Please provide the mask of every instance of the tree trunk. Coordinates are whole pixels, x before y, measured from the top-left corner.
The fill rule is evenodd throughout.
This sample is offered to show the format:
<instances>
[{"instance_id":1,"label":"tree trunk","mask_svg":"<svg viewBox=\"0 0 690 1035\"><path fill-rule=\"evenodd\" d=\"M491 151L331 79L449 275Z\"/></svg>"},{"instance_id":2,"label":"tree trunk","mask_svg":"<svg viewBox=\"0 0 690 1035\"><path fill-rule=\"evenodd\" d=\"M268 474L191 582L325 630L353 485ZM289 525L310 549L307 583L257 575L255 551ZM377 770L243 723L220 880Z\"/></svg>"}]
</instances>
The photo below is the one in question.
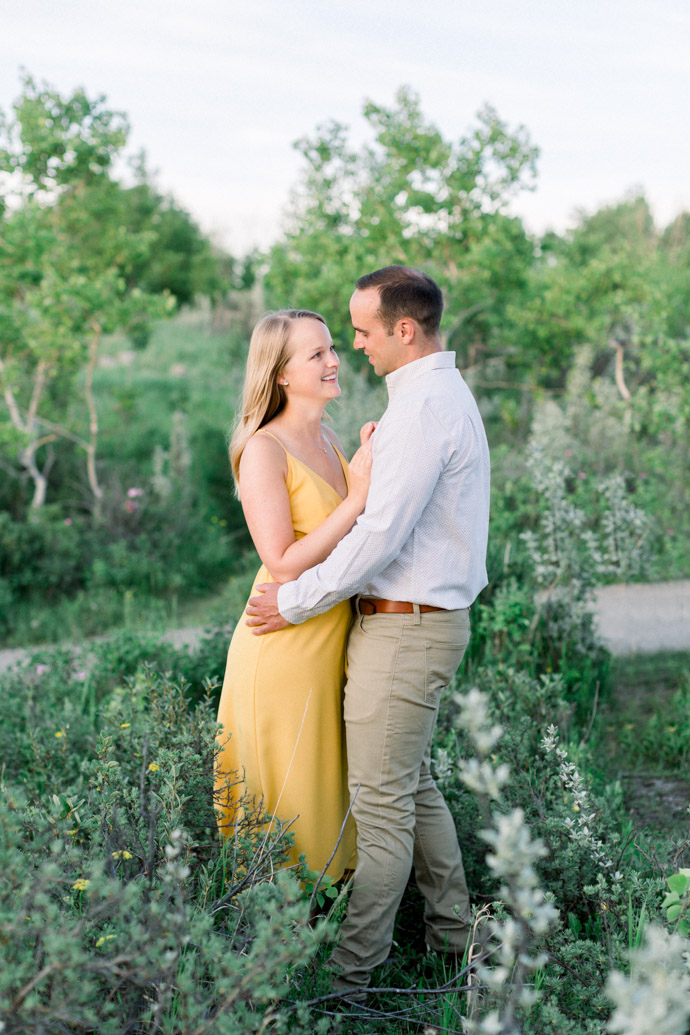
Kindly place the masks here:
<instances>
[{"instance_id":1,"label":"tree trunk","mask_svg":"<svg viewBox=\"0 0 690 1035\"><path fill-rule=\"evenodd\" d=\"M626 402L630 400L631 394L625 383L623 369L623 357L624 349L623 345L617 342L615 345L616 349L615 372L615 377L617 386L622 397Z\"/></svg>"},{"instance_id":2,"label":"tree trunk","mask_svg":"<svg viewBox=\"0 0 690 1035\"><path fill-rule=\"evenodd\" d=\"M96 323L93 327L94 336L90 344L90 355L86 379L85 392L89 413L89 441L86 446L87 460L87 474L90 487L94 497L94 517L98 522L102 516L102 509L103 491L99 484L96 469L96 452L98 433L98 417L92 390L93 378L101 335L101 327Z\"/></svg>"},{"instance_id":3,"label":"tree trunk","mask_svg":"<svg viewBox=\"0 0 690 1035\"><path fill-rule=\"evenodd\" d=\"M23 434L30 438L30 442L20 453L21 465L29 472L34 484L34 493L30 507L30 520L34 519L45 502L47 487L47 477L36 465L36 453L41 446L55 440L57 436L53 434L39 438L39 430L36 418L39 404L46 384L49 367L48 362L42 361L37 366L30 404L25 416L23 417L10 383L5 383L3 392L13 426ZM0 373L5 372L5 364L0 357Z\"/></svg>"},{"instance_id":4,"label":"tree trunk","mask_svg":"<svg viewBox=\"0 0 690 1035\"><path fill-rule=\"evenodd\" d=\"M21 458L22 464L30 474L34 483L34 493L30 507L30 520L36 520L38 512L45 502L48 481L46 476L38 467L36 463L36 453L41 446L57 439L57 434L51 434L35 440L21 452Z\"/></svg>"}]
</instances>

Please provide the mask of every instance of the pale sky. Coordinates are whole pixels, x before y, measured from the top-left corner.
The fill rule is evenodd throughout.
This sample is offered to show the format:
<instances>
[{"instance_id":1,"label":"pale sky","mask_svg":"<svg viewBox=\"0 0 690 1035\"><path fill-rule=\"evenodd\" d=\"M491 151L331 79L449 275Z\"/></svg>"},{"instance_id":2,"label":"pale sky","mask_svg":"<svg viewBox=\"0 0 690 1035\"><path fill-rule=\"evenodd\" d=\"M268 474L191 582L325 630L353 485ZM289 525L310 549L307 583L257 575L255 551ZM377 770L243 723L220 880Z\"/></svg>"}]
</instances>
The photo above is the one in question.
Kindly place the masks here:
<instances>
[{"instance_id":1,"label":"pale sky","mask_svg":"<svg viewBox=\"0 0 690 1035\"><path fill-rule=\"evenodd\" d=\"M422 111L451 140L467 133L481 104L491 102L511 127L523 123L541 150L536 192L524 195L512 206L534 233L571 226L576 208L592 210L640 187L646 192L658 223L665 224L690 203L690 3L685 0L372 0L247 0L1 0L0 5L0 108L7 113L19 90L19 67L65 92L82 85L89 95L106 94L110 107L127 112L131 124L130 151L145 149L161 190L170 191L201 225L235 254L272 242L280 233L281 217L302 165L292 143L332 117L350 126L352 141L366 140L367 128L361 113L365 99L389 106L400 86L408 85L420 95Z\"/></svg>"}]
</instances>

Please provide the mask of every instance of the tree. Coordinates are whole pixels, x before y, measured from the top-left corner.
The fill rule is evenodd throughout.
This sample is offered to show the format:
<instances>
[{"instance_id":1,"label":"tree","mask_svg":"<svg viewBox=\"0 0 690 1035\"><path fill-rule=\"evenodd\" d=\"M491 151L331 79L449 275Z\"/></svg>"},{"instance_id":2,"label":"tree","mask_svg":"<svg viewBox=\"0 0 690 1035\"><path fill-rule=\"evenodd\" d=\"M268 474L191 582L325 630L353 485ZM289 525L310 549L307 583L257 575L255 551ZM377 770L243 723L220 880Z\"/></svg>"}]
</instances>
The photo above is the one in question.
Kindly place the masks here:
<instances>
[{"instance_id":1,"label":"tree","mask_svg":"<svg viewBox=\"0 0 690 1035\"><path fill-rule=\"evenodd\" d=\"M122 188L110 176L112 161L126 143L128 128L124 115L106 109L104 98L89 99L81 89L66 98L26 77L12 120L0 123L0 167L10 174L4 179L0 232L0 387L6 408L0 438L34 483L30 511L35 514L45 503L51 457L39 463L39 454L58 440L70 440L84 450L95 515L99 514L102 497L96 467L98 420L91 387L101 336L131 323L135 315L162 316L171 310L172 299L142 289L128 281L128 274L150 249L153 241L148 233L131 233L119 218ZM83 391L89 429L67 427L63 420L77 374L87 362Z\"/></svg>"},{"instance_id":2,"label":"tree","mask_svg":"<svg viewBox=\"0 0 690 1035\"><path fill-rule=\"evenodd\" d=\"M618 388L624 398L631 396L624 365L629 367L643 338L664 333L664 306L657 268L658 236L646 198L636 195L615 205L605 207L590 215L582 212L575 228L562 236L550 233L542 239L538 256L527 277L521 298L508 309L505 329L506 339L513 347L514 364L529 374L534 383L551 388L561 388L578 346L594 346L600 367L613 357Z\"/></svg>"},{"instance_id":3,"label":"tree","mask_svg":"<svg viewBox=\"0 0 690 1035\"><path fill-rule=\"evenodd\" d=\"M186 210L180 207L172 196L163 196L156 188L146 167L144 157L140 155L134 165L137 183L119 192L119 222L129 233L140 237L144 235L149 244L145 251L134 258L126 273L127 285L153 295L168 292L179 306L192 304L201 294L215 302L225 295L232 284L235 264L231 257L216 250ZM143 318L126 328L135 345L143 347L147 342L151 328Z\"/></svg>"},{"instance_id":4,"label":"tree","mask_svg":"<svg viewBox=\"0 0 690 1035\"><path fill-rule=\"evenodd\" d=\"M490 339L500 313L521 284L532 259L533 247L519 221L505 214L509 200L533 181L537 152L523 127L512 132L489 105L478 113L476 126L456 143L449 142L422 115L417 95L403 87L390 109L368 102L363 114L374 132L374 143L358 152L348 144L346 127L334 121L318 128L315 138L304 138L295 145L306 161L306 173L293 197L285 237L271 249L265 287L270 306L299 304L322 311L337 339L347 338L347 305L355 279L363 273L394 262L422 267L440 283L446 299L445 333L451 344L463 346Z\"/></svg>"}]
</instances>

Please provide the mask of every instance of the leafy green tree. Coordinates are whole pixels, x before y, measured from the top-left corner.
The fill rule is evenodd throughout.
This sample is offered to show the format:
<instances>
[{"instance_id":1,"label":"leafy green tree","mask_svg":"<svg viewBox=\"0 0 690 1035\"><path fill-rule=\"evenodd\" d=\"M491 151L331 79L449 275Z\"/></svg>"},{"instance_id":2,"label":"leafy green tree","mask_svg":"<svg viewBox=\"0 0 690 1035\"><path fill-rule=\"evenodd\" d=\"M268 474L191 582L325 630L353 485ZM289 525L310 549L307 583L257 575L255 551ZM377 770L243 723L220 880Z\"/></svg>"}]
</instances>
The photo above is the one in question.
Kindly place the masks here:
<instances>
[{"instance_id":1,"label":"leafy green tree","mask_svg":"<svg viewBox=\"0 0 690 1035\"><path fill-rule=\"evenodd\" d=\"M5 409L0 411L0 441L16 464L34 483L30 511L35 515L45 503L51 457L39 462L47 447L59 440L70 440L84 450L95 515L99 514L103 495L96 469L98 421L92 390L92 380L102 335L128 325L137 314L161 317L171 310L172 300L134 286L127 276L152 246L151 235L133 233L119 220L121 187L111 178L112 161L125 145L128 128L124 115L108 110L102 97L90 100L81 89L66 98L26 76L12 121L3 119L0 129L0 163L5 172L0 230L0 385ZM87 428L69 426L64 421L79 373L86 362L83 386Z\"/></svg>"},{"instance_id":2,"label":"leafy green tree","mask_svg":"<svg viewBox=\"0 0 690 1035\"><path fill-rule=\"evenodd\" d=\"M134 186L118 191L119 223L130 233L149 242L147 248L134 258L125 274L128 286L152 294L168 292L179 306L192 304L198 296L205 296L217 303L234 285L235 263L233 259L217 250L186 211L178 205L173 197L162 195L156 188L147 170L143 156L139 156L135 166L136 182ZM143 346L148 342L150 327L143 316L126 329L136 346Z\"/></svg>"},{"instance_id":3,"label":"leafy green tree","mask_svg":"<svg viewBox=\"0 0 690 1035\"><path fill-rule=\"evenodd\" d=\"M621 395L628 400L638 364L635 354L643 341L665 333L664 300L657 269L657 235L648 203L643 197L634 197L616 205L604 207L590 216L583 213L575 228L561 237L550 233L541 240L540 253L529 272L522 295L506 311L505 335L512 348L512 362L536 385L561 388L578 346L592 345L599 354L599 367L613 357L617 382Z\"/></svg>"},{"instance_id":4,"label":"leafy green tree","mask_svg":"<svg viewBox=\"0 0 690 1035\"><path fill-rule=\"evenodd\" d=\"M295 144L307 163L303 179L294 194L285 237L270 250L265 286L269 306L298 304L315 308L324 313L337 339L349 338L346 319L348 301L355 278L382 265L401 263L424 268L441 284L446 300L445 332L452 345L487 344L510 298L520 290L534 250L519 221L506 215L506 205L515 194L533 182L537 152L523 127L512 132L489 105L478 113L476 125L457 142L449 142L422 114L418 97L409 88L402 88L390 109L368 102L363 115L375 134L373 143L358 151L349 144L346 127L334 121L318 128L316 135Z\"/></svg>"}]
</instances>

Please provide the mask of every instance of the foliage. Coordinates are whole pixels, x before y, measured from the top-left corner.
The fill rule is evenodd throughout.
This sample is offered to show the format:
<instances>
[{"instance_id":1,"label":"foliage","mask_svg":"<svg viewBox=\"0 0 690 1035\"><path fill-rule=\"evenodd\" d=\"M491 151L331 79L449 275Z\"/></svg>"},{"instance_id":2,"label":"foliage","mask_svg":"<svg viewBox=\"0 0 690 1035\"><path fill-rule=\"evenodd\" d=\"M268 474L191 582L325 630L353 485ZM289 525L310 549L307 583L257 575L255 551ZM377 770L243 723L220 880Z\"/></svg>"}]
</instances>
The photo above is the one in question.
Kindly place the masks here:
<instances>
[{"instance_id":1,"label":"foliage","mask_svg":"<svg viewBox=\"0 0 690 1035\"><path fill-rule=\"evenodd\" d=\"M118 195L119 221L130 236L146 236L150 246L132 262L127 274L128 284L152 295L168 292L179 306L193 304L200 294L217 301L224 296L229 288L234 274L234 264L230 257L219 254L188 213L178 205L173 197L161 195L153 183L142 155L135 167L137 181L134 186L121 190ZM147 344L152 330L151 322L143 311L132 319L126 328L135 347L141 348Z\"/></svg>"},{"instance_id":2,"label":"foliage","mask_svg":"<svg viewBox=\"0 0 690 1035\"><path fill-rule=\"evenodd\" d=\"M667 920L679 934L686 937L690 936L690 924L688 918L690 907L690 868L681 868L678 872L667 878L667 883L669 890L661 905L666 911Z\"/></svg>"},{"instance_id":3,"label":"foliage","mask_svg":"<svg viewBox=\"0 0 690 1035\"><path fill-rule=\"evenodd\" d=\"M37 770L6 770L0 814L0 851L3 861L0 888L0 938L5 948L0 986L0 1017L7 1032L41 1032L56 1024L116 1032L120 1030L235 1033L264 1030L267 1022L284 1031L289 1016L294 1031L321 1030L321 1025L303 1027L293 1008L281 1009L290 970L311 960L329 929L325 923L315 930L307 924L307 903L293 875L276 871L284 851L280 832L267 833L259 810L247 801L231 843L220 846L213 813L211 789L216 729L208 696L195 706L189 704L183 687L141 669L135 679L104 699L95 721L100 729L89 750L70 741L78 729L64 722L49 744L36 744L52 786L45 786ZM71 763L51 767L47 762L73 753Z\"/></svg>"},{"instance_id":4,"label":"foliage","mask_svg":"<svg viewBox=\"0 0 690 1035\"><path fill-rule=\"evenodd\" d=\"M688 942L657 927L649 927L644 945L631 954L631 967L629 976L614 971L608 980L607 991L616 1008L607 1026L608 1031L625 1035L685 1035L690 1017L690 974L688 964Z\"/></svg>"},{"instance_id":5,"label":"foliage","mask_svg":"<svg viewBox=\"0 0 690 1035\"><path fill-rule=\"evenodd\" d=\"M442 285L446 299L446 329L449 340L484 338L499 321L509 300L518 293L533 251L519 222L505 215L506 204L515 193L531 184L537 153L523 127L511 132L493 109L486 105L477 115L476 125L456 143L449 143L422 114L417 95L403 87L390 110L368 101L363 114L374 134L374 144L358 150L349 145L345 126L332 122L318 128L315 138L300 139L296 145L306 163L306 173L294 196L287 237L271 249L265 285L269 306L298 303L322 311L337 341L346 338L344 319L355 280L364 273L395 262L424 268Z\"/></svg>"},{"instance_id":6,"label":"foliage","mask_svg":"<svg viewBox=\"0 0 690 1035\"><path fill-rule=\"evenodd\" d=\"M80 89L67 98L25 76L22 94L15 106L15 118L0 137L0 155L4 166L15 173L2 182L6 197L15 197L2 209L2 261L0 265L0 365L6 421L13 434L2 435L14 448L10 453L33 482L32 511L39 510L45 502L51 458L39 468L37 453L60 439L68 439L83 448L96 514L103 498L95 466L98 426L91 385L101 335L129 323L140 312L150 319L163 316L169 308L168 299L148 293L126 279L130 267L152 244L144 233L132 234L119 222L118 203L120 188L110 176L111 165L127 139L127 123L123 116L106 109L103 97L91 101ZM78 369L88 360L84 392L84 419L74 427L65 422L65 409Z\"/></svg>"}]
</instances>

